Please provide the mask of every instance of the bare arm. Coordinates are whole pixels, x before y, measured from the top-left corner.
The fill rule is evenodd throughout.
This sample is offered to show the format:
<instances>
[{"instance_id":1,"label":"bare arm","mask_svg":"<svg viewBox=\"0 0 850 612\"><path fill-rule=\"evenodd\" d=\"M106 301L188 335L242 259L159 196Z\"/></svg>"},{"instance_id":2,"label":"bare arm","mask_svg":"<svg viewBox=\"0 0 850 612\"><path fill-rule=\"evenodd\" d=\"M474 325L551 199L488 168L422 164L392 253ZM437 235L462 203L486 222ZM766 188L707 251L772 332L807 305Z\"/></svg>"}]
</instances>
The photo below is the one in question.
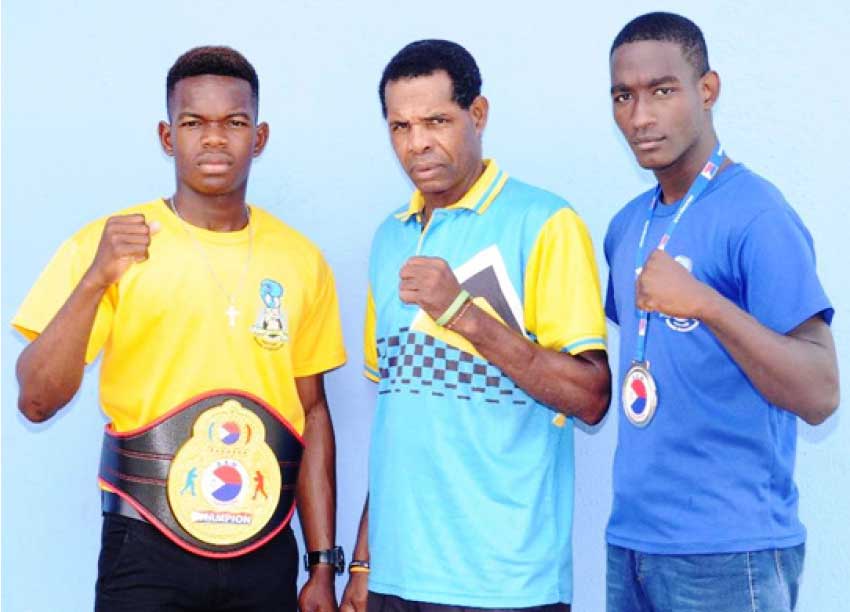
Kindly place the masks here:
<instances>
[{"instance_id":1,"label":"bare arm","mask_svg":"<svg viewBox=\"0 0 850 612\"><path fill-rule=\"evenodd\" d=\"M367 608L368 588L368 573L360 572L350 574L348 583L343 594L340 606L341 612L366 612ZM352 556L352 560L364 561L369 562L370 558L368 546L368 531L369 499L367 494L359 525L356 544Z\"/></svg>"},{"instance_id":2,"label":"bare arm","mask_svg":"<svg viewBox=\"0 0 850 612\"><path fill-rule=\"evenodd\" d=\"M762 325L753 317L709 287L700 318L711 330L758 390L770 403L795 413L808 423L814 425L822 423L836 410L839 402L839 379L834 341L829 327L819 315L807 320L786 335L779 334Z\"/></svg>"},{"instance_id":3,"label":"bare arm","mask_svg":"<svg viewBox=\"0 0 850 612\"><path fill-rule=\"evenodd\" d=\"M81 383L85 364L86 349L97 309L105 289L92 284L84 277L63 306L43 332L24 349L17 360L16 373L19 384L18 408L32 422L42 422L50 418L73 398Z\"/></svg>"},{"instance_id":4,"label":"bare arm","mask_svg":"<svg viewBox=\"0 0 850 612\"><path fill-rule=\"evenodd\" d=\"M545 348L532 342L504 325L473 304L452 322L452 330L467 338L484 357L503 371L524 391L542 403L569 416L575 416L590 424L599 423L607 410L610 399L610 372L604 350L587 351L576 356ZM404 302L417 304L436 320L448 307L460 291L460 285L446 262L439 258L413 257L401 269L400 296Z\"/></svg>"},{"instance_id":5,"label":"bare arm","mask_svg":"<svg viewBox=\"0 0 850 612\"><path fill-rule=\"evenodd\" d=\"M638 307L682 318L698 318L710 329L757 389L769 402L794 413L813 425L821 423L835 411L839 402L838 368L834 344L830 329L820 316L812 317L785 335L774 332L709 286L694 278L665 252L656 250L647 261L638 283L636 298Z\"/></svg>"},{"instance_id":6,"label":"bare arm","mask_svg":"<svg viewBox=\"0 0 850 612\"><path fill-rule=\"evenodd\" d=\"M467 338L486 359L498 367L512 379L514 383L538 401L568 416L574 416L591 425L598 423L605 416L610 400L610 373L606 353L600 350L592 350L573 355L544 348L532 342L507 327L473 304L451 329Z\"/></svg>"},{"instance_id":7,"label":"bare arm","mask_svg":"<svg viewBox=\"0 0 850 612\"><path fill-rule=\"evenodd\" d=\"M109 286L116 283L133 262L146 260L151 236L158 229L145 224L144 215L114 216L107 221L94 261L64 304L40 335L27 346L17 360L16 373L20 388L18 403L20 411L32 422L41 422L50 418L71 400L81 384L85 363L86 350L99 303Z\"/></svg>"},{"instance_id":8,"label":"bare arm","mask_svg":"<svg viewBox=\"0 0 850 612\"><path fill-rule=\"evenodd\" d=\"M324 550L334 547L335 539L336 486L334 433L325 395L322 373L296 379L297 391L305 413L304 450L297 483L296 499L307 551ZM335 570L331 565L319 564L310 568L310 576L299 597L300 609L309 612L321 610L325 612L337 610L334 592Z\"/></svg>"}]
</instances>

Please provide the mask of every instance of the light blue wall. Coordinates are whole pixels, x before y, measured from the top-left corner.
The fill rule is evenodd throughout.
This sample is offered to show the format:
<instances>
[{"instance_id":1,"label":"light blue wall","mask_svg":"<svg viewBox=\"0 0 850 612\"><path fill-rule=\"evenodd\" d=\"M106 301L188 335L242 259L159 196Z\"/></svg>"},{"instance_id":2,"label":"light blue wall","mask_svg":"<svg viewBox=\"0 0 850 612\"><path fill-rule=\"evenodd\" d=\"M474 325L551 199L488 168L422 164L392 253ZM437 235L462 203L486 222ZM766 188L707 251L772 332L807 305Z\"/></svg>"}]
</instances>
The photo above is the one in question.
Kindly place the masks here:
<instances>
[{"instance_id":1,"label":"light blue wall","mask_svg":"<svg viewBox=\"0 0 850 612\"><path fill-rule=\"evenodd\" d=\"M464 43L479 60L492 110L484 149L514 175L568 197L587 221L601 259L601 241L608 219L627 199L650 185L652 178L638 169L609 116L607 51L612 38L629 17L658 8L677 10L696 20L706 32L712 62L724 81L715 123L730 155L775 181L800 213L816 239L821 277L838 310L833 329L841 355L845 393L850 387L847 203L850 82L845 73L850 12L844 1L802 3L721 1L582 3L552 2L306 2L62 2L6 0L2 8L2 322L6 326L31 283L63 238L87 221L127 205L172 192L171 162L159 151L154 128L163 115L164 73L180 52L200 43L229 43L246 53L261 75L261 114L271 125L271 143L252 173L250 197L312 237L321 246L336 273L350 362L329 377L329 393L337 431L339 488L339 542L351 549L365 487L366 455L374 389L360 377L360 339L368 244L379 219L406 200L410 187L393 158L374 89L385 62L403 44L422 37L446 37ZM95 482L103 417L97 408L96 369L92 367L77 398L49 424L34 427L17 415L13 366L23 342L7 328L2 331L2 610L67 611L91 609L99 536L99 500ZM801 425L797 475L809 542L800 611L844 611L850 598L850 486L850 419L841 411L816 430ZM575 539L576 611L601 611L604 591L603 530L610 503L610 475L617 419L610 417L592 433L578 432Z\"/></svg>"}]
</instances>

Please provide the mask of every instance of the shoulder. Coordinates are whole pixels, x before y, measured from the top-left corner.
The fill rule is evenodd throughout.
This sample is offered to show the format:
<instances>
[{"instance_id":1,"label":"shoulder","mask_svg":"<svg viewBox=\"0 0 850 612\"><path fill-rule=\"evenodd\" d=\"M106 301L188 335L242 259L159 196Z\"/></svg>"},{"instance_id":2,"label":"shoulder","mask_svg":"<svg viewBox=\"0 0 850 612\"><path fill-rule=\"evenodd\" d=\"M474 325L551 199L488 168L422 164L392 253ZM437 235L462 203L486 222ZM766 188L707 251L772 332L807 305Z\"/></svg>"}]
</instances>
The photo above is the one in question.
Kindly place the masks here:
<instances>
[{"instance_id":1,"label":"shoulder","mask_svg":"<svg viewBox=\"0 0 850 612\"><path fill-rule=\"evenodd\" d=\"M560 233L577 229L581 231L585 229L584 223L571 203L564 198L550 191L524 182L514 178L509 178L497 198L486 213L488 217L492 216L494 222L503 227L517 228L523 232L524 240L534 242L544 234L549 234L553 231Z\"/></svg>"},{"instance_id":2,"label":"shoulder","mask_svg":"<svg viewBox=\"0 0 850 612\"><path fill-rule=\"evenodd\" d=\"M380 237L385 237L397 231L403 225L405 216L409 208L409 204L405 203L394 210L382 220L376 229L374 236L376 241Z\"/></svg>"},{"instance_id":3,"label":"shoulder","mask_svg":"<svg viewBox=\"0 0 850 612\"><path fill-rule=\"evenodd\" d=\"M609 223L606 233L606 243L610 240L617 240L623 235L635 216L642 211L647 215L646 211L655 192L655 186L643 192L631 200L616 213Z\"/></svg>"},{"instance_id":4,"label":"shoulder","mask_svg":"<svg viewBox=\"0 0 850 612\"><path fill-rule=\"evenodd\" d=\"M747 220L766 212L775 211L791 211L791 207L779 189L770 181L751 170L742 164L736 164L718 176L716 186L712 191L715 197L726 201L726 205L734 208L736 212L735 218Z\"/></svg>"},{"instance_id":5,"label":"shoulder","mask_svg":"<svg viewBox=\"0 0 850 612\"><path fill-rule=\"evenodd\" d=\"M258 248L265 256L269 257L306 278L326 278L332 274L328 263L320 247L305 235L271 213L255 205L251 205L251 215L252 221L255 225L255 238Z\"/></svg>"},{"instance_id":6,"label":"shoulder","mask_svg":"<svg viewBox=\"0 0 850 612\"><path fill-rule=\"evenodd\" d=\"M550 191L524 182L511 176L505 183L498 198L508 204L504 208L515 214L521 214L548 217L563 209L569 209L574 211L573 206L564 198Z\"/></svg>"},{"instance_id":7,"label":"shoulder","mask_svg":"<svg viewBox=\"0 0 850 612\"><path fill-rule=\"evenodd\" d=\"M380 257L380 252L388 249L394 251L399 240L402 240L405 233L405 228L408 223L416 223L416 221L411 219L406 219L406 214L409 208L409 204L404 204L393 211L380 222L374 232L371 245L371 258Z\"/></svg>"},{"instance_id":8,"label":"shoulder","mask_svg":"<svg viewBox=\"0 0 850 612\"><path fill-rule=\"evenodd\" d=\"M252 223L256 223L256 231L259 239L280 241L279 246L289 251L299 252L312 257L321 257L321 250L313 241L304 234L291 226L275 215L258 206L251 204L250 206Z\"/></svg>"},{"instance_id":9,"label":"shoulder","mask_svg":"<svg viewBox=\"0 0 850 612\"><path fill-rule=\"evenodd\" d=\"M80 248L85 249L96 247L102 234L107 221L113 217L135 214L143 214L146 220L156 219L162 214L167 212L165 205L161 199L157 199L148 202L132 205L108 214L87 223L70 236L66 243L75 245Z\"/></svg>"},{"instance_id":10,"label":"shoulder","mask_svg":"<svg viewBox=\"0 0 850 612\"><path fill-rule=\"evenodd\" d=\"M722 200L722 206L713 206L712 210L721 211L729 219L733 233L747 233L752 229L761 225L788 224L796 226L807 233L802 220L777 187L770 181L749 169L742 164L736 164L728 170L729 176L725 177L721 174L719 178L725 178L714 191L717 198Z\"/></svg>"}]
</instances>

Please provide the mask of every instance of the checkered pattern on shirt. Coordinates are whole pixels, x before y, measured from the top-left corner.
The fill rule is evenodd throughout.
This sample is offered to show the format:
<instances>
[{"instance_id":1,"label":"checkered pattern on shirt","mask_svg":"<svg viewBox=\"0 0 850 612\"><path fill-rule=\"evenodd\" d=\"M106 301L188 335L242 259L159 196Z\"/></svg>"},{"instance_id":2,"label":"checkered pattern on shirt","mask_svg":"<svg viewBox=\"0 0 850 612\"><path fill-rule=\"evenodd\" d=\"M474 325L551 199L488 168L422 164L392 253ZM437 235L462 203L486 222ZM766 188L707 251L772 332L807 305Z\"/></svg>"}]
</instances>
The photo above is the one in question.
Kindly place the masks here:
<instances>
[{"instance_id":1,"label":"checkered pattern on shirt","mask_svg":"<svg viewBox=\"0 0 850 612\"><path fill-rule=\"evenodd\" d=\"M377 339L377 346L380 381L379 394L400 393L405 392L469 400L525 405L530 401L527 395L514 384L500 369L489 362L448 344L434 337L405 327L399 329L397 334Z\"/></svg>"}]
</instances>

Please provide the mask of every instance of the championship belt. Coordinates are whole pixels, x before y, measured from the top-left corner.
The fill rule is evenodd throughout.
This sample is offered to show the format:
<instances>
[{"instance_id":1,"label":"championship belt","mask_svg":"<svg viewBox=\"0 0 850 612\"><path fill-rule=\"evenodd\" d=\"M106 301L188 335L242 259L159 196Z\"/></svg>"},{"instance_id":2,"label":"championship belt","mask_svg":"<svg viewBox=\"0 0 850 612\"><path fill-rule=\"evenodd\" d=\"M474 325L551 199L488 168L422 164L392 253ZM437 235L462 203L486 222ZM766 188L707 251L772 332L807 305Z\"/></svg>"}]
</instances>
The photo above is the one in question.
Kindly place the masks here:
<instances>
[{"instance_id":1,"label":"championship belt","mask_svg":"<svg viewBox=\"0 0 850 612\"><path fill-rule=\"evenodd\" d=\"M105 429L98 482L120 498L119 503L103 509L132 516L136 512L179 546L197 555L215 558L236 557L262 546L287 526L295 507L295 489L303 447L303 440L282 417L259 398L241 391L219 390L189 400L146 427L127 432L115 432L110 424Z\"/></svg>"}]
</instances>

